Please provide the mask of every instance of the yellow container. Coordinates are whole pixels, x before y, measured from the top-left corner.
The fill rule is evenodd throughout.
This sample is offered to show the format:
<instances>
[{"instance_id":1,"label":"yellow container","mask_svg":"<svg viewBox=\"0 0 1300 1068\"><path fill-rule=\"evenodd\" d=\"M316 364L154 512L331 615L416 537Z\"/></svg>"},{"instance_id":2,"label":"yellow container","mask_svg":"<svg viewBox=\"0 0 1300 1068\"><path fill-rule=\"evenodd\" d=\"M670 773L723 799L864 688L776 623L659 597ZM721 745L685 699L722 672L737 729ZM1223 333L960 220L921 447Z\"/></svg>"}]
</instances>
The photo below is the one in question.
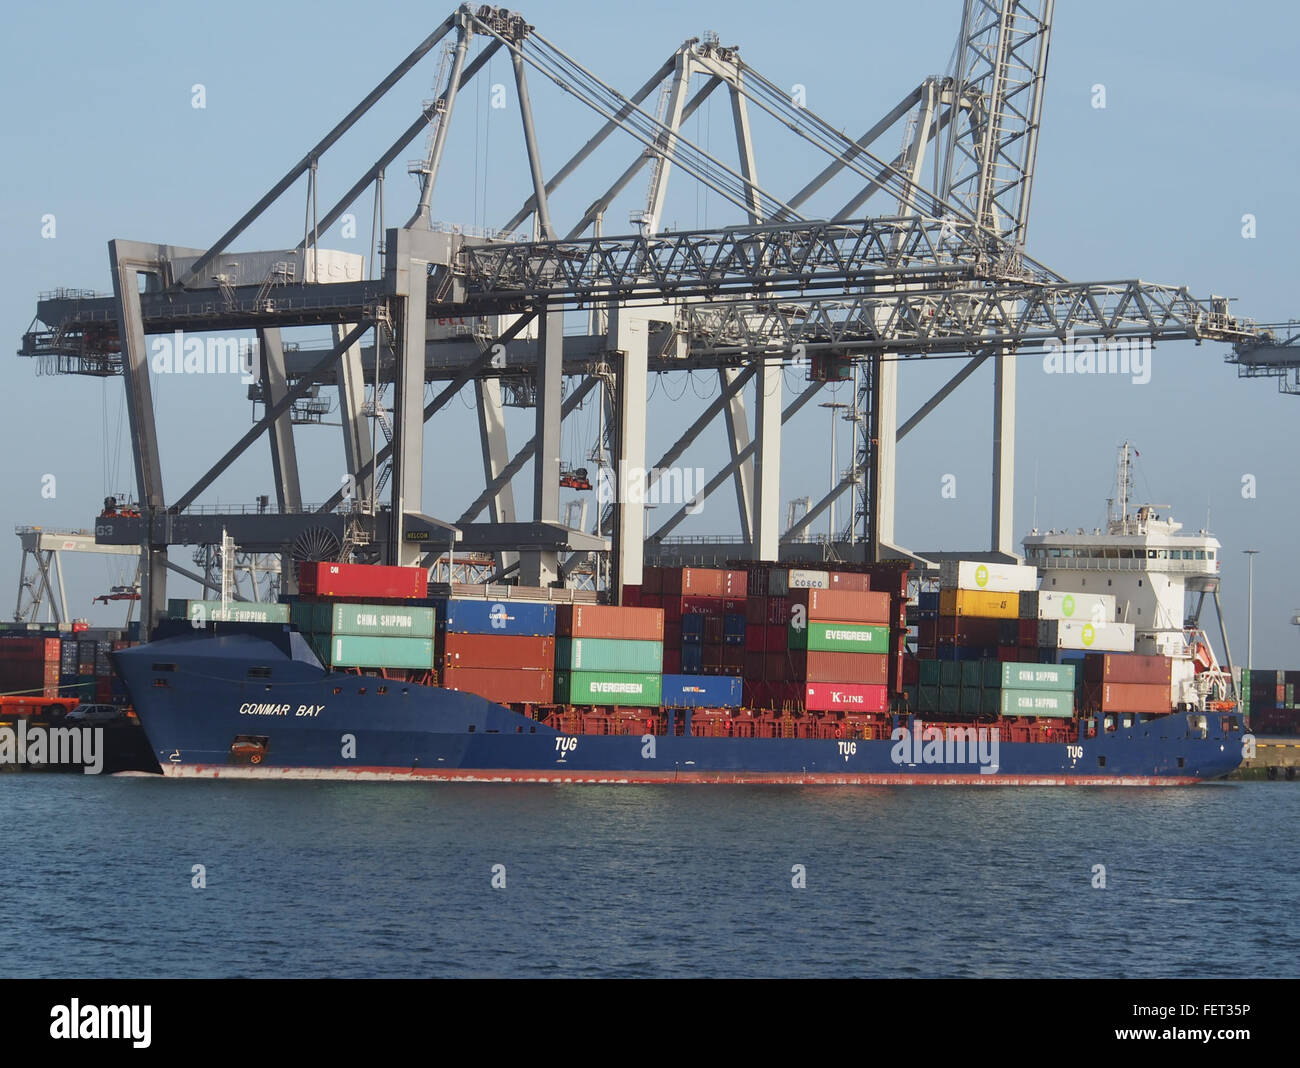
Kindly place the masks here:
<instances>
[{"instance_id":1,"label":"yellow container","mask_svg":"<svg viewBox=\"0 0 1300 1068\"><path fill-rule=\"evenodd\" d=\"M964 616L997 619L1019 619L1019 594L957 589L947 589L940 592L940 614L946 616Z\"/></svg>"}]
</instances>

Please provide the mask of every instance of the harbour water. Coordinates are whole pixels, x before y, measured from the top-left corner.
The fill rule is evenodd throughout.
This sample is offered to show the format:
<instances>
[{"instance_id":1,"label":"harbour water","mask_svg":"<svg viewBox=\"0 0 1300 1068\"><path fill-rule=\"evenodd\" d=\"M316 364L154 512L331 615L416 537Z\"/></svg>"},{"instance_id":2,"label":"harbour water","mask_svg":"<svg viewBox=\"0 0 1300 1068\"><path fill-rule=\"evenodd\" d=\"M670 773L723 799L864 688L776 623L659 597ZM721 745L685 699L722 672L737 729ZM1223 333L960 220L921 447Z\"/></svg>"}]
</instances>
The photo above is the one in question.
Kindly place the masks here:
<instances>
[{"instance_id":1,"label":"harbour water","mask_svg":"<svg viewBox=\"0 0 1300 1068\"><path fill-rule=\"evenodd\" d=\"M1286 783L1223 783L1163 789L619 787L219 782L29 774L0 776L0 973L8 977L305 976L957 976L1276 977L1300 975L1297 959L1300 787Z\"/></svg>"}]
</instances>

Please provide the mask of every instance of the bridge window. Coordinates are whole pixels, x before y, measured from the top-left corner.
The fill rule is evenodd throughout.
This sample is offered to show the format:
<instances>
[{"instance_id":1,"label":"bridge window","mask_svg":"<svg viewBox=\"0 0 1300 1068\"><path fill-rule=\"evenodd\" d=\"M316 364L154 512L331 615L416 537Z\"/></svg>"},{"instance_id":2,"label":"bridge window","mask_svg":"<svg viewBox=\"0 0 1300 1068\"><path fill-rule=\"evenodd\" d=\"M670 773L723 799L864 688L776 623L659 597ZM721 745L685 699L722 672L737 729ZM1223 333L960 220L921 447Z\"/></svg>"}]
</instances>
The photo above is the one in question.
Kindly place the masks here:
<instances>
[{"instance_id":1,"label":"bridge window","mask_svg":"<svg viewBox=\"0 0 1300 1068\"><path fill-rule=\"evenodd\" d=\"M247 669L247 677L252 678L271 678L271 668L268 666L258 666Z\"/></svg>"},{"instance_id":2,"label":"bridge window","mask_svg":"<svg viewBox=\"0 0 1300 1068\"><path fill-rule=\"evenodd\" d=\"M169 663L153 663L151 666L151 670L157 672L176 672L176 665Z\"/></svg>"}]
</instances>

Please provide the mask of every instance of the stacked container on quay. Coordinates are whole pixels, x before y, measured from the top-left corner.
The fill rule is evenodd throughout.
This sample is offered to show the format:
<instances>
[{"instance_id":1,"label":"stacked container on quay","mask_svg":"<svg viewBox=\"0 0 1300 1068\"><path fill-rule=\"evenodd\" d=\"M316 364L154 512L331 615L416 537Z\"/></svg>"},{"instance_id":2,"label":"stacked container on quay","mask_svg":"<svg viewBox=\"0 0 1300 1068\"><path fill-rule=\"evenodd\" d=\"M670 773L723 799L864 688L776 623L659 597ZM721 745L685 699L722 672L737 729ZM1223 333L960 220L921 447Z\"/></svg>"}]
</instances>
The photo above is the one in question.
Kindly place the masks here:
<instances>
[{"instance_id":1,"label":"stacked container on quay","mask_svg":"<svg viewBox=\"0 0 1300 1068\"><path fill-rule=\"evenodd\" d=\"M150 643L114 654L166 775L377 779L422 778L481 781L921 784L1180 784L1222 777L1240 763L1243 726L1213 662L1201 668L1199 641L1181 650L1135 653L1144 631L1124 620L1137 605L1088 589L1068 594L1059 573L1040 590L1035 567L961 561L943 569L939 589L910 599L908 565L885 564L824 571L755 564L729 569L647 568L642 587L626 588L621 606L581 602L571 591L494 587L429 598L422 569L305 564L287 623L234 622L216 613L161 625Z\"/></svg>"}]
</instances>

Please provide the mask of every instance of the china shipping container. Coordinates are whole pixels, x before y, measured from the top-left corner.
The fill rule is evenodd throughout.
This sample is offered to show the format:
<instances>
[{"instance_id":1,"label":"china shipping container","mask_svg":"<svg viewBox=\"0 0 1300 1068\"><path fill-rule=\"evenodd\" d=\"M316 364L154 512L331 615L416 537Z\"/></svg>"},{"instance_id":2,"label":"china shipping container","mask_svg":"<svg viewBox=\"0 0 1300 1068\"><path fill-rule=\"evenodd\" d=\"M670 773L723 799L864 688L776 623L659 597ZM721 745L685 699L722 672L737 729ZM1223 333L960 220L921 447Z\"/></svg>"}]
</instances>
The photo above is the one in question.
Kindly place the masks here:
<instances>
[{"instance_id":1,"label":"china shipping container","mask_svg":"<svg viewBox=\"0 0 1300 1068\"><path fill-rule=\"evenodd\" d=\"M330 663L336 667L357 667L407 669L432 669L434 652L432 639L408 638L383 638L371 636L345 635L335 635L329 641Z\"/></svg>"},{"instance_id":2,"label":"china shipping container","mask_svg":"<svg viewBox=\"0 0 1300 1068\"><path fill-rule=\"evenodd\" d=\"M628 608L583 604L559 605L556 620L556 632L558 636L574 637L617 638L654 641L662 641L664 632L664 612L651 608Z\"/></svg>"},{"instance_id":3,"label":"china shipping container","mask_svg":"<svg viewBox=\"0 0 1300 1068\"><path fill-rule=\"evenodd\" d=\"M178 599L168 599L168 615L175 619L184 619L196 622L230 622L285 623L290 622L290 606L286 604L263 602L223 602L218 600Z\"/></svg>"},{"instance_id":4,"label":"china shipping container","mask_svg":"<svg viewBox=\"0 0 1300 1068\"><path fill-rule=\"evenodd\" d=\"M355 597L369 599L421 599L426 597L428 586L426 569L416 567L402 567L383 565L363 565L322 562L304 561L299 563L299 590L301 594L329 597Z\"/></svg>"},{"instance_id":5,"label":"china shipping container","mask_svg":"<svg viewBox=\"0 0 1300 1068\"><path fill-rule=\"evenodd\" d=\"M1001 692L1001 714L1005 716L1031 716L1061 718L1071 718L1074 713L1073 691L1060 690L1033 690L1005 689Z\"/></svg>"},{"instance_id":6,"label":"china shipping container","mask_svg":"<svg viewBox=\"0 0 1300 1068\"><path fill-rule=\"evenodd\" d=\"M1076 681L1075 665L1050 665L1009 662L1001 664L999 686L1006 689L1049 690L1074 690Z\"/></svg>"},{"instance_id":7,"label":"china shipping container","mask_svg":"<svg viewBox=\"0 0 1300 1068\"><path fill-rule=\"evenodd\" d=\"M452 666L443 668L438 683L445 688L474 694L500 704L551 704L554 699L554 671L541 668L502 668Z\"/></svg>"},{"instance_id":8,"label":"china shipping container","mask_svg":"<svg viewBox=\"0 0 1300 1068\"><path fill-rule=\"evenodd\" d=\"M435 631L435 612L432 607L359 604L348 603L321 606L329 612L329 628L333 634L369 635L391 637L433 638Z\"/></svg>"},{"instance_id":9,"label":"china shipping container","mask_svg":"<svg viewBox=\"0 0 1300 1068\"><path fill-rule=\"evenodd\" d=\"M434 642L438 665L443 668L516 669L553 669L555 660L555 638L547 636L487 635L448 633L442 632Z\"/></svg>"}]
</instances>

